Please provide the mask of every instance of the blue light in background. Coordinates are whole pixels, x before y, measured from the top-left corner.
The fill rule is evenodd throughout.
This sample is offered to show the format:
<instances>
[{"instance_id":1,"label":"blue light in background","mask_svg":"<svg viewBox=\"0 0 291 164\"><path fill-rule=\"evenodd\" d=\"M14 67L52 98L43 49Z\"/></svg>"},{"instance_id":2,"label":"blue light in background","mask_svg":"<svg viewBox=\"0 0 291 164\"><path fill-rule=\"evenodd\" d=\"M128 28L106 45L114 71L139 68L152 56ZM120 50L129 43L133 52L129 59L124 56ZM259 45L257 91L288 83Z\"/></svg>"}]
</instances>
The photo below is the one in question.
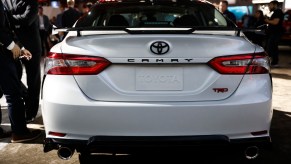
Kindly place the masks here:
<instances>
[{"instance_id":1,"label":"blue light in background","mask_svg":"<svg viewBox=\"0 0 291 164\"><path fill-rule=\"evenodd\" d=\"M251 15L253 11L253 6L229 6L228 9L230 11L234 14L235 14L237 20L241 20L244 15Z\"/></svg>"}]
</instances>

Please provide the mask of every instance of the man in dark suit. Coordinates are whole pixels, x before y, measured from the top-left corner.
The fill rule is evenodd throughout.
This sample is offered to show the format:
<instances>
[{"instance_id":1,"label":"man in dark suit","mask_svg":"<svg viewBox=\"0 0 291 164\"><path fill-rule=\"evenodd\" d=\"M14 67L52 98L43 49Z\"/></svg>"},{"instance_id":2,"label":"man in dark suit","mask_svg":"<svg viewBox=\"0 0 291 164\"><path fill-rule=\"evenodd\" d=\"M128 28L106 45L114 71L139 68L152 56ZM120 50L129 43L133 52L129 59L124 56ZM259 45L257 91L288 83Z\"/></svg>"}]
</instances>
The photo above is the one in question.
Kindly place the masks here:
<instances>
[{"instance_id":1,"label":"man in dark suit","mask_svg":"<svg viewBox=\"0 0 291 164\"><path fill-rule=\"evenodd\" d=\"M4 8L2 1L0 1L0 62L0 85L3 92L6 98L8 106L8 112L11 125L12 133L12 137L11 142L22 142L32 140L38 138L41 134L40 130L30 132L26 126L25 115L24 103L21 96L21 82L18 76L15 61L22 55L28 59L32 58L28 50L21 50L19 46L13 41L13 35L11 31L11 24L7 18L7 13Z\"/></svg>"},{"instance_id":2,"label":"man in dark suit","mask_svg":"<svg viewBox=\"0 0 291 164\"><path fill-rule=\"evenodd\" d=\"M228 18L234 23L236 23L236 17L233 13L228 10L228 1L224 0L220 2L219 7L220 12L222 12L224 16Z\"/></svg>"},{"instance_id":3,"label":"man in dark suit","mask_svg":"<svg viewBox=\"0 0 291 164\"><path fill-rule=\"evenodd\" d=\"M25 101L26 113L26 118L28 122L33 121L38 111L39 105L40 85L41 81L40 76L40 71L41 49L41 44L39 31L38 16L38 4L37 0L2 0L5 7L8 11L9 20L11 23L11 25L15 32L17 37L24 47L32 53L32 59L28 61L24 59L23 63L25 67L27 76L27 84L28 88L27 93L27 97L24 97Z\"/></svg>"},{"instance_id":4,"label":"man in dark suit","mask_svg":"<svg viewBox=\"0 0 291 164\"><path fill-rule=\"evenodd\" d=\"M268 24L267 36L266 51L271 58L271 67L279 67L279 52L278 45L284 30L283 25L284 15L283 11L279 8L280 3L278 1L274 0L269 3L269 8L270 12L274 12L273 13L269 19L267 17L264 21Z\"/></svg>"},{"instance_id":5,"label":"man in dark suit","mask_svg":"<svg viewBox=\"0 0 291 164\"><path fill-rule=\"evenodd\" d=\"M60 9L60 13L57 15L56 20L56 26L59 28L63 27L62 24L62 19L63 13L65 9L64 6L61 5L59 8Z\"/></svg>"},{"instance_id":6,"label":"man in dark suit","mask_svg":"<svg viewBox=\"0 0 291 164\"><path fill-rule=\"evenodd\" d=\"M62 16L62 27L72 27L76 21L80 18L81 14L81 13L74 8L74 1L70 0L67 2L69 9L65 11L64 12Z\"/></svg>"},{"instance_id":7,"label":"man in dark suit","mask_svg":"<svg viewBox=\"0 0 291 164\"><path fill-rule=\"evenodd\" d=\"M41 39L42 55L43 56L45 56L49 50L49 45L48 41L49 33L49 29L51 29L50 24L49 17L44 14L43 13L43 9L40 5L38 8L38 17L39 27L39 31Z\"/></svg>"}]
</instances>

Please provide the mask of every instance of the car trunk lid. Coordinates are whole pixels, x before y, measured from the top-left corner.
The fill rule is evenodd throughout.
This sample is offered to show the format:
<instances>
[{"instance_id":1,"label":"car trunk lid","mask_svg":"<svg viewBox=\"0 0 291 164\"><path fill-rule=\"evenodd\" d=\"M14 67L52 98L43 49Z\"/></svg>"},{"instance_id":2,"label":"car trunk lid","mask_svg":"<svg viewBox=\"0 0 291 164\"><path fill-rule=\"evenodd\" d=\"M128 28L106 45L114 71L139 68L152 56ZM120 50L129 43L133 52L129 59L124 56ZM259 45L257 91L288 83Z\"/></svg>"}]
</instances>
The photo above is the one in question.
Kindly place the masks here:
<instances>
[{"instance_id":1,"label":"car trunk lid","mask_svg":"<svg viewBox=\"0 0 291 164\"><path fill-rule=\"evenodd\" d=\"M66 49L74 48L78 52L82 52L82 55L98 56L108 60L113 64L97 75L75 75L76 82L85 95L94 100L103 101L212 101L225 99L233 94L241 82L243 75L223 75L207 65L208 61L218 56L224 56L254 53L254 46L243 39L239 37L224 35L209 35L201 34L183 35L179 34L165 35L158 34L146 35L142 34L138 35L115 34L113 35L98 35L68 38L66 41L67 44L62 47L64 54ZM165 53L163 42L169 46L169 50ZM162 54L156 53L160 45Z\"/></svg>"}]
</instances>

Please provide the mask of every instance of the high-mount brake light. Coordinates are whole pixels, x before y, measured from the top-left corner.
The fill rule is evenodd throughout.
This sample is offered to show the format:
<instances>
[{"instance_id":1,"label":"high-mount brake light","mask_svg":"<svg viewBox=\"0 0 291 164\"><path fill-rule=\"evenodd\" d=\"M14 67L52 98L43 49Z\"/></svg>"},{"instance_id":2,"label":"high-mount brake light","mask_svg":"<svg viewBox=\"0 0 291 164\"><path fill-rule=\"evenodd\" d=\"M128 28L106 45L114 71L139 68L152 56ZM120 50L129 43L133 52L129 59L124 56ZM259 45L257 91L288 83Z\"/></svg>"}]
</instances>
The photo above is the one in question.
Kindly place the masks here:
<instances>
[{"instance_id":1,"label":"high-mount brake light","mask_svg":"<svg viewBox=\"0 0 291 164\"><path fill-rule=\"evenodd\" d=\"M240 55L226 56L217 57L213 59L208 62L208 65L221 74L262 74L269 73L270 67L269 61L269 57L263 52L260 53Z\"/></svg>"},{"instance_id":2,"label":"high-mount brake light","mask_svg":"<svg viewBox=\"0 0 291 164\"><path fill-rule=\"evenodd\" d=\"M101 72L102 71L111 64L109 61L101 57L89 56L80 55L64 54L54 53L50 53L47 57L45 61L45 73L47 74L60 75L95 75Z\"/></svg>"}]
</instances>

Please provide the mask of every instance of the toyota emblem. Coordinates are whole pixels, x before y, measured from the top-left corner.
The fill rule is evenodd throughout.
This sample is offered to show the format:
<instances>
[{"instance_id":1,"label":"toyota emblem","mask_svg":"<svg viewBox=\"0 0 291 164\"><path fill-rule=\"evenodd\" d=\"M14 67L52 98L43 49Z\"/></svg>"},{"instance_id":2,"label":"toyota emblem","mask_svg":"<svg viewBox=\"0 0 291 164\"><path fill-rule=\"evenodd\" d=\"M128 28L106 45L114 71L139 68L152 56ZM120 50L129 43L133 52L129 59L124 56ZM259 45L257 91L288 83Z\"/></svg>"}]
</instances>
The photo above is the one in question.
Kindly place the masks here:
<instances>
[{"instance_id":1,"label":"toyota emblem","mask_svg":"<svg viewBox=\"0 0 291 164\"><path fill-rule=\"evenodd\" d=\"M162 55L167 53L168 51L169 53L170 48L169 44L163 41L157 41L153 43L152 43L150 47L151 52L158 55Z\"/></svg>"}]
</instances>

